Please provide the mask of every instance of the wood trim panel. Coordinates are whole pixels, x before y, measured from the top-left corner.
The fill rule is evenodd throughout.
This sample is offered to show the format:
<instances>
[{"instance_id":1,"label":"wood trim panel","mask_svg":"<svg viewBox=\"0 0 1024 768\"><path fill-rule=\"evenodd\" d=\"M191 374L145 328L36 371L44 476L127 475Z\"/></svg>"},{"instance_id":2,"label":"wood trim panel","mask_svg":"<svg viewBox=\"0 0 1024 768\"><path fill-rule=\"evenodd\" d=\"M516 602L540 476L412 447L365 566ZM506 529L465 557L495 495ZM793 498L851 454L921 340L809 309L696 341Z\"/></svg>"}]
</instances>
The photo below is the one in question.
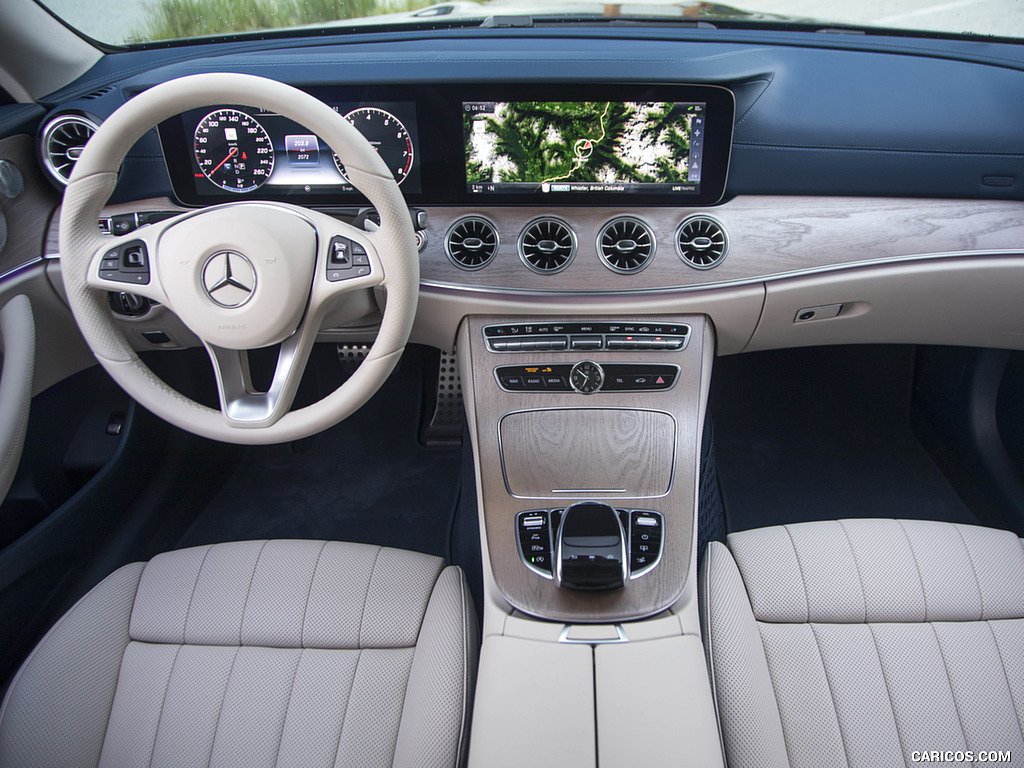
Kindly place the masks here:
<instances>
[{"instance_id":1,"label":"wood trim panel","mask_svg":"<svg viewBox=\"0 0 1024 768\"><path fill-rule=\"evenodd\" d=\"M546 393L535 393L538 409L506 414L499 422L500 455L508 492L522 499L550 499L557 505L573 490L575 497L597 495L612 498L619 496L636 498L665 496L671 487L676 430L671 414L661 411L598 407L569 409L547 409ZM600 435L601 439L589 439L593 435Z\"/></svg>"},{"instance_id":2,"label":"wood trim panel","mask_svg":"<svg viewBox=\"0 0 1024 768\"><path fill-rule=\"evenodd\" d=\"M480 208L428 208L428 242L421 259L421 279L429 282L501 289L572 292L581 290L618 292L695 287L766 278L843 265L920 256L984 252L999 253L1024 250L1024 203L1014 201L754 196L737 198L721 206L701 209L669 208L561 208L554 212L575 230L579 242L576 256L565 270L553 275L536 275L521 262L515 244L524 224L545 211L538 207ZM603 265L597 254L596 239L600 227L610 219L625 215L639 218L653 228L658 245L649 267L633 275L616 274ZM488 218L499 228L500 248L492 263L476 272L455 267L444 254L444 238L451 224L467 214ZM728 232L730 248L722 264L708 271L687 266L677 255L674 243L676 230L684 219L698 213L718 220Z\"/></svg>"},{"instance_id":3,"label":"wood trim panel","mask_svg":"<svg viewBox=\"0 0 1024 768\"><path fill-rule=\"evenodd\" d=\"M461 327L458 345L462 379L480 482L478 494L486 536L488 560L498 589L509 604L527 614L567 622L612 622L646 617L666 609L680 597L691 569L692 538L695 534L697 483L701 432L714 343L712 328L703 316L619 317L626 320L689 324L692 329L687 349L677 352L587 352L586 357L596 362L667 363L680 366L678 383L669 391L640 393L599 393L589 396L572 393L504 392L498 385L492 370L499 365L527 365L537 363L574 363L583 358L576 352L491 353L485 346L482 329L486 324L523 321L522 317L469 316ZM577 498L557 500L520 499L507 491L499 450L499 423L506 414L542 408L560 409L619 408L668 413L676 425L673 436L656 438L664 451L666 439L673 442L673 478L669 492L656 499L620 495L605 497L613 506L652 509L665 515L665 543L662 561L653 571L631 582L622 590L596 594L557 588L554 583L530 571L519 559L514 526L515 514L528 509L565 507ZM579 458L568 455L561 465L557 453L537 457L550 464L547 476L572 476ZM618 450L600 443L614 440L613 435L581 434L581 438L597 443L596 452ZM522 440L517 449L526 453L538 439L521 433L517 438L507 433L504 438ZM583 316L561 318L569 322L591 319ZM632 459L643 463L651 458L640 454ZM579 498L596 498L591 493Z\"/></svg>"},{"instance_id":4,"label":"wood trim panel","mask_svg":"<svg viewBox=\"0 0 1024 768\"><path fill-rule=\"evenodd\" d=\"M34 139L28 135L18 134L0 140L0 159L9 160L17 166L24 179L24 192L14 200L0 196L0 210L6 219L8 230L6 245L0 253L0 272L5 273L25 263L42 256L48 223L60 197L43 175L38 165Z\"/></svg>"}]
</instances>

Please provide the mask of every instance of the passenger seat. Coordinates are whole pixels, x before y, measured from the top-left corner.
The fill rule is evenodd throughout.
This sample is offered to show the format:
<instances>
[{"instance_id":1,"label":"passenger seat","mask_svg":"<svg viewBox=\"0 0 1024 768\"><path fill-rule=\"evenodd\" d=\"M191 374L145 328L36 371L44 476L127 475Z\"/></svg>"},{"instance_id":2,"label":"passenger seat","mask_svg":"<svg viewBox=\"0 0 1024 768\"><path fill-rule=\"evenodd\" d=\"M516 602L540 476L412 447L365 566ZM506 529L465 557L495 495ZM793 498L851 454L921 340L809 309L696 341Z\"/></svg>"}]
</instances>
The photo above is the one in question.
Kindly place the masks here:
<instances>
[{"instance_id":1,"label":"passenger seat","mask_svg":"<svg viewBox=\"0 0 1024 768\"><path fill-rule=\"evenodd\" d=\"M702 621L711 678L728 767L773 766L792 768L840 766L881 768L955 759L994 762L1000 753L1024 758L1024 546L1014 533L968 525L908 520L858 519L768 527L728 535L727 544L710 543L701 572Z\"/></svg>"}]
</instances>

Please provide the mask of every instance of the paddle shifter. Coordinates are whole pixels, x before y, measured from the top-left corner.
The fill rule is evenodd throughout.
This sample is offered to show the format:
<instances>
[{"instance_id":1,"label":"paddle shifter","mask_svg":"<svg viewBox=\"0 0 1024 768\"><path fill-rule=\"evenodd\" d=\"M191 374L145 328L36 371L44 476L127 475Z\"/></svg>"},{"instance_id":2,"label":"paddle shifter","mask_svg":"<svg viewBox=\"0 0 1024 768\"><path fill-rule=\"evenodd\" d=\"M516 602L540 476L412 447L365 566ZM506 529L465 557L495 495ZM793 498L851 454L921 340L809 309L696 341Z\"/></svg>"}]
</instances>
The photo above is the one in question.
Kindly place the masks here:
<instances>
[{"instance_id":1,"label":"paddle shifter","mask_svg":"<svg viewBox=\"0 0 1024 768\"><path fill-rule=\"evenodd\" d=\"M556 536L554 567L554 578L557 586L583 590L609 590L622 588L629 577L626 534L616 510L606 504L593 502L582 502L565 509Z\"/></svg>"}]
</instances>

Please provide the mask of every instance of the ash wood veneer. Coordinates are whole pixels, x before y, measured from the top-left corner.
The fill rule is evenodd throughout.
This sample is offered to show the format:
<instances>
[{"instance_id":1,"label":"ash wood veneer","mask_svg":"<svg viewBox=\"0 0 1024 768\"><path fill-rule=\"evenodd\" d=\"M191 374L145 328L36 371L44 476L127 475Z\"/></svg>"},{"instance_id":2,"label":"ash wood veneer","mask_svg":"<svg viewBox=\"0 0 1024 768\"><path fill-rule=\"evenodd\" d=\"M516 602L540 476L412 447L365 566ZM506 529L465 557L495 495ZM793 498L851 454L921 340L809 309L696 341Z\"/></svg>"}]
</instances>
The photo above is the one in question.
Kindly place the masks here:
<instances>
[{"instance_id":1,"label":"ash wood veneer","mask_svg":"<svg viewBox=\"0 0 1024 768\"><path fill-rule=\"evenodd\" d=\"M676 432L674 419L667 412L619 408L586 408L530 410L506 415L500 420L501 460L509 493L520 498L561 500L582 494L628 496L637 498L665 496L671 485ZM538 393L540 406L546 393Z\"/></svg>"},{"instance_id":2,"label":"ash wood veneer","mask_svg":"<svg viewBox=\"0 0 1024 768\"><path fill-rule=\"evenodd\" d=\"M910 258L1024 252L1024 203L1015 201L781 196L746 196L709 208L592 207L560 208L552 212L541 206L478 207L422 206L428 213L427 243L421 256L421 278L425 283L502 291L517 290L570 293L578 291L620 292L697 288L725 283L755 281L844 266ZM515 243L526 222L546 213L556 214L573 228L579 241L576 256L564 271L550 276L533 273L520 261ZM646 222L654 231L657 247L649 267L633 275L616 274L604 266L597 255L596 236L604 223L619 216L631 216ZM497 226L501 243L494 261L476 272L456 268L445 256L444 241L449 228L459 219L469 215L486 217ZM677 255L674 241L678 225L691 215L707 215L719 221L728 233L730 248L725 260L713 270L698 270L686 265ZM147 210L184 210L168 199L153 199L107 207L105 215ZM46 253L58 253L55 216L46 243Z\"/></svg>"},{"instance_id":3,"label":"ash wood veneer","mask_svg":"<svg viewBox=\"0 0 1024 768\"><path fill-rule=\"evenodd\" d=\"M701 433L714 348L713 332L703 316L601 317L601 321L632 320L691 325L690 341L683 351L561 352L490 353L483 339L484 325L526 321L521 317L469 316L461 325L458 345L462 379L478 474L478 502L481 506L490 564L499 590L511 606L531 615L568 622L613 622L650 616L670 607L681 594L691 569ZM652 572L629 582L624 589L598 594L556 588L553 582L528 570L518 556L514 515L523 510L564 507L582 499L598 499L620 508L653 509L665 516L665 540L662 561ZM614 392L589 395L555 392L504 392L492 372L497 365L571 364L583 359L605 362L678 364L680 371L676 385L668 391L639 393ZM598 491L552 495L543 486L574 488L583 477L596 483L613 462L620 463L608 488L626 488L625 492ZM514 453L517 497L508 492L501 457L502 442L507 458ZM556 437L534 432L531 427L553 418L562 434ZM670 487L648 496L638 490L663 481L670 471ZM513 428L501 428L508 414L513 414ZM602 465L597 473L583 466L592 461ZM588 409L620 410L618 417ZM589 317L563 317L568 322L594 319Z\"/></svg>"},{"instance_id":4,"label":"ash wood veneer","mask_svg":"<svg viewBox=\"0 0 1024 768\"><path fill-rule=\"evenodd\" d=\"M0 140L0 158L13 162L24 178L24 192L17 198L13 200L0 196L0 209L5 217L8 226L7 243L0 255L0 272L8 272L24 263L42 256L48 222L60 197L43 175L36 158L35 142L31 136L20 134Z\"/></svg>"},{"instance_id":5,"label":"ash wood veneer","mask_svg":"<svg viewBox=\"0 0 1024 768\"><path fill-rule=\"evenodd\" d=\"M698 287L771 278L839 266L926 256L945 256L969 253L1003 253L1024 250L1024 203L1018 201L776 196L746 196L709 208L599 207L560 208L549 212L541 207L429 207L428 243L421 258L421 277L424 282L500 290L620 292ZM561 273L542 275L532 272L520 260L515 243L526 222L547 212L558 216L576 232L579 247L573 260ZM602 225L618 216L633 216L650 225L658 243L652 263L638 274L624 275L611 272L597 256L596 237ZM454 222L465 215L483 216L496 224L500 240L498 252L491 263L476 272L459 269L445 257L444 237ZM682 221L692 215L711 216L724 226L731 245L722 264L710 270L697 270L684 263L675 252L675 234Z\"/></svg>"}]
</instances>

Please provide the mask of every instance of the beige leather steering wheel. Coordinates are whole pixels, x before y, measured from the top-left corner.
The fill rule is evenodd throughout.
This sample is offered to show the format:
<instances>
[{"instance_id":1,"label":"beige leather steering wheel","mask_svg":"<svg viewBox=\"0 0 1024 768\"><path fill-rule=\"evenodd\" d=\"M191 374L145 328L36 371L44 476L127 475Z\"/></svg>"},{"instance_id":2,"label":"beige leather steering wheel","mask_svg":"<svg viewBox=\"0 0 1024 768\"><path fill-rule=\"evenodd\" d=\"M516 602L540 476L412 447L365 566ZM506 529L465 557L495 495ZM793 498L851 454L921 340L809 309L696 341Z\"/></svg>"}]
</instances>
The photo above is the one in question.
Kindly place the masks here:
<instances>
[{"instance_id":1,"label":"beige leather steering wheel","mask_svg":"<svg viewBox=\"0 0 1024 768\"><path fill-rule=\"evenodd\" d=\"M393 370L409 337L418 299L419 265L411 219L397 183L374 149L342 115L313 97L283 83L249 75L213 73L190 76L160 84L132 98L103 123L85 147L66 190L60 220L61 267L71 309L86 340L105 370L139 403L180 428L212 439L243 444L277 443L309 436L341 421L369 399ZM338 155L351 182L367 197L380 215L380 230L367 233L316 211L282 203L239 202L188 212L117 238L100 234L96 222L116 183L117 171L129 148L157 123L189 109L226 104L267 108L295 120L323 139ZM128 290L165 304L203 341L213 364L220 395L220 410L210 409L173 390L146 367L115 326L105 292ZM326 312L342 293L377 287L387 288L387 301L378 337L360 367L341 387L312 406L290 410L305 364ZM267 392L255 392L249 376L247 350L281 344L272 385ZM337 237L366 251L369 268L330 269L329 254ZM126 253L126 245L141 242L145 250Z\"/></svg>"}]
</instances>

